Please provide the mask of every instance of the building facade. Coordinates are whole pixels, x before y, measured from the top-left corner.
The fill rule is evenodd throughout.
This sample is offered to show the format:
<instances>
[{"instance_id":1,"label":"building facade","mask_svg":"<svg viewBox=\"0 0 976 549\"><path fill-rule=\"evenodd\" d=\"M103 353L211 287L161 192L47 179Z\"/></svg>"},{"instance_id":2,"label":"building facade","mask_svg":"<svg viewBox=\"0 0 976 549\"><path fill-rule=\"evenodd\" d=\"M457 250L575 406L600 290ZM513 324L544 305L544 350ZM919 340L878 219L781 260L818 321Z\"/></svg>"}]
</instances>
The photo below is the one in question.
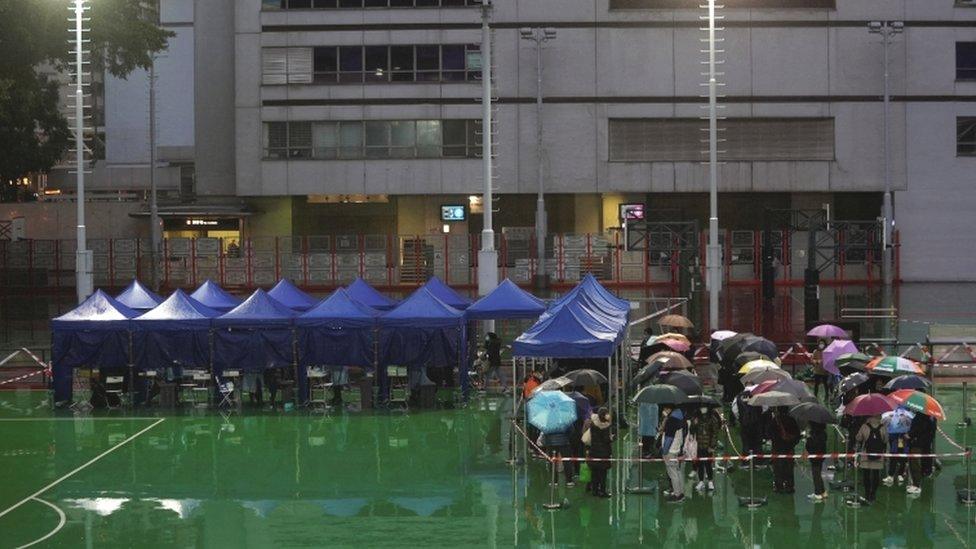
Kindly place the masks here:
<instances>
[{"instance_id":1,"label":"building facade","mask_svg":"<svg viewBox=\"0 0 976 549\"><path fill-rule=\"evenodd\" d=\"M240 217L238 237L304 237L351 234L421 235L446 232L477 237L481 230L481 3L470 0L170 0L193 41L184 48L180 30L171 52L183 61L160 86L177 98L166 123L193 124L192 136L182 129L169 153L194 154L176 163L194 169L192 200L184 200L183 216ZM827 210L829 220L877 220L885 186L882 148L884 67L881 38L867 29L870 21L904 21L904 32L893 37L889 50L889 170L899 241L900 276L904 280L973 280L976 266L966 219L976 205L972 189L976 160L976 2L956 0L727 0L720 11L722 135L719 175L720 221L723 229L764 229L767 210ZM703 11L698 0L496 0L490 12L493 50L493 102L496 232L521 232L533 224L538 162L542 163L550 233L609 233L621 225L619 204L643 204L647 220L694 220L706 226L708 171L703 163ZM112 113L112 82L106 84L108 156L135 144L127 134L138 108ZM554 28L556 36L543 44L542 110L537 109L537 44L520 36L525 28ZM463 219L444 219L444 205L464 207ZM536 122L542 116L541 150L537 145Z\"/></svg>"}]
</instances>

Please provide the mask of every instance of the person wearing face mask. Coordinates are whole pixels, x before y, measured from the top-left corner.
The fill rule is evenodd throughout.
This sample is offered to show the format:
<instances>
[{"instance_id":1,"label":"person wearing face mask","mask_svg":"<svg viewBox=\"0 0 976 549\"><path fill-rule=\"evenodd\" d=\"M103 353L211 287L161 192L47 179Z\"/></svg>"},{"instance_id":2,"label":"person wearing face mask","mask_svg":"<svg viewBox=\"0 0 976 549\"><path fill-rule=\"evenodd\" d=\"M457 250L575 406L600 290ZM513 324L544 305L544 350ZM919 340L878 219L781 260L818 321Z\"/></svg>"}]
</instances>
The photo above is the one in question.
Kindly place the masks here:
<instances>
[{"instance_id":1,"label":"person wearing face mask","mask_svg":"<svg viewBox=\"0 0 976 549\"><path fill-rule=\"evenodd\" d=\"M683 411L679 408L673 408L669 406L664 406L662 412L666 418L659 431L659 436L662 440L661 447L662 456L665 460L666 470L671 483L671 490L665 490L664 493L669 503L680 503L684 501L684 473L683 464L684 440L687 430L687 424Z\"/></svg>"},{"instance_id":2,"label":"person wearing face mask","mask_svg":"<svg viewBox=\"0 0 976 549\"><path fill-rule=\"evenodd\" d=\"M716 409L702 406L692 421L692 431L697 441L697 458L712 458L715 454L715 449L718 443L723 421ZM699 481L694 489L700 492L705 490L714 491L714 463L709 459L700 459L694 463Z\"/></svg>"},{"instance_id":3,"label":"person wearing face mask","mask_svg":"<svg viewBox=\"0 0 976 549\"><path fill-rule=\"evenodd\" d=\"M819 399L819 390L822 385L824 388L825 398L829 397L828 387L827 383L829 374L823 367L823 352L826 346L826 342L823 338L818 340L817 348L813 353L812 362L813 364L814 396Z\"/></svg>"}]
</instances>

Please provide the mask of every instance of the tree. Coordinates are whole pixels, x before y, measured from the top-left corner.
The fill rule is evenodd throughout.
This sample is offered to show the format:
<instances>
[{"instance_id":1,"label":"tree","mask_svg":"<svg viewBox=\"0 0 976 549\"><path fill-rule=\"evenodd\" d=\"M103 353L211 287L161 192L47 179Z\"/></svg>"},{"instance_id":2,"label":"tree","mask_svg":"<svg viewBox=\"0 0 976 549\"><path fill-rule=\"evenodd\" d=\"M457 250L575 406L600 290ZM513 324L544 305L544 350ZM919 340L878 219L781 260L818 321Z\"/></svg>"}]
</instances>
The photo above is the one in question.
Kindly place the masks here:
<instances>
[{"instance_id":1,"label":"tree","mask_svg":"<svg viewBox=\"0 0 976 549\"><path fill-rule=\"evenodd\" d=\"M68 18L71 14L72 0L0 0L0 186L6 189L8 180L20 178L30 173L46 171L60 160L72 142L72 134L67 121L59 110L59 87L41 69L50 68L67 73L73 58L69 52ZM90 29L91 73L96 74L103 70L115 76L123 78L136 68L148 68L155 53L165 49L170 32L162 29L156 24L157 0L90 0L87 15L92 19L85 26Z\"/></svg>"}]
</instances>

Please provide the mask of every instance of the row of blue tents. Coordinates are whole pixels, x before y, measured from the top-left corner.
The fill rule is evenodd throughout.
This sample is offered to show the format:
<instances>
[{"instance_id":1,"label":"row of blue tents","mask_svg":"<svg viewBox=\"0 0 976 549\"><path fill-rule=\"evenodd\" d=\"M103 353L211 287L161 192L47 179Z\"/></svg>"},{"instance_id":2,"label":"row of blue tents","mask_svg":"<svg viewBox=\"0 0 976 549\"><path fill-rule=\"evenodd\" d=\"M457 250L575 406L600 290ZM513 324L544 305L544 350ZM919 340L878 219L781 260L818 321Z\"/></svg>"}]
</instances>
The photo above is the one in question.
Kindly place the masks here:
<instances>
[{"instance_id":1,"label":"row of blue tents","mask_svg":"<svg viewBox=\"0 0 976 549\"><path fill-rule=\"evenodd\" d=\"M321 365L374 367L383 364L458 367L462 389L467 386L466 324L471 320L538 317L545 309L545 303L506 280L495 291L473 303L434 277L399 304L359 279L319 302L284 279L268 292L259 289L243 302L208 280L189 296L179 289L164 300L136 280L114 299L99 289L77 308L52 320L55 397L59 402L70 398L73 369L85 367L141 371L169 366L207 368L219 377L224 370L259 371L268 368L298 367L298 383L304 395L305 366ZM385 380L385 369L378 370L381 386Z\"/></svg>"}]
</instances>

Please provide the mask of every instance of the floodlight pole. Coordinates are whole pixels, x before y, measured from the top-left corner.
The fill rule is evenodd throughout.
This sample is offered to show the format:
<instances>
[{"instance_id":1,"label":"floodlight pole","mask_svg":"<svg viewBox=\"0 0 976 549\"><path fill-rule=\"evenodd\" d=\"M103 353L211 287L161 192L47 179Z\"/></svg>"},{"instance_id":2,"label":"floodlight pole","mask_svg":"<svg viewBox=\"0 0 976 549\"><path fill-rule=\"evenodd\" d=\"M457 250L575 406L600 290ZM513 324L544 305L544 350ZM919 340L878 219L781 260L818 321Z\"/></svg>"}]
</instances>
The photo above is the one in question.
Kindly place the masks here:
<instances>
[{"instance_id":1,"label":"floodlight pole","mask_svg":"<svg viewBox=\"0 0 976 549\"><path fill-rule=\"evenodd\" d=\"M707 259L707 282L709 293L709 329L716 330L719 325L719 296L722 282L721 277L721 257L718 236L717 185L718 176L717 169L718 140L717 115L716 35L715 0L708 0L707 6L708 14L708 65L709 123L709 200L710 207L709 226L709 239Z\"/></svg>"},{"instance_id":2,"label":"floodlight pole","mask_svg":"<svg viewBox=\"0 0 976 549\"><path fill-rule=\"evenodd\" d=\"M491 46L489 22L491 6L490 0L482 0L481 13L482 22L481 53L482 94L482 142L483 182L483 218L484 222L481 247L478 263L478 287L479 295L485 295L498 286L498 256L494 246L493 215L493 188L491 97Z\"/></svg>"},{"instance_id":3,"label":"floodlight pole","mask_svg":"<svg viewBox=\"0 0 976 549\"><path fill-rule=\"evenodd\" d=\"M75 83L75 91L74 95L76 171L76 199L77 203L76 254L75 270L77 299L79 303L85 300L93 291L92 268L92 253L87 248L85 218L85 187L84 174L85 170L84 153L84 92L83 87L86 44L84 37L84 22L90 20L83 17L87 8L85 4L86 0L74 0L74 16L73 43Z\"/></svg>"}]
</instances>

